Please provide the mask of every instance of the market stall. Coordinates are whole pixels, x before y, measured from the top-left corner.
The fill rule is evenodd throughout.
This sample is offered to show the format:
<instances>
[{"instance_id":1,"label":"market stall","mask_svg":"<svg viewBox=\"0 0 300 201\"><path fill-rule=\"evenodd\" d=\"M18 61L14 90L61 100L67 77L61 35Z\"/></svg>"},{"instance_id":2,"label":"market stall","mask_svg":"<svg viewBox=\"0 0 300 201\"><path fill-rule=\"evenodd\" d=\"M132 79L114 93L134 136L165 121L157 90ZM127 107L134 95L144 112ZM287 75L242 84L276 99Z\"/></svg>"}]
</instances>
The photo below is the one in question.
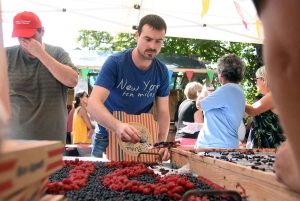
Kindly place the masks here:
<instances>
[{"instance_id":1,"label":"market stall","mask_svg":"<svg viewBox=\"0 0 300 201\"><path fill-rule=\"evenodd\" d=\"M64 157L64 168L50 176L50 193L61 192L71 200L85 196L89 196L87 200L96 200L102 198L109 200L119 199L126 200L133 200L137 199L150 200L158 199L177 200L181 200L184 194L196 189L202 189L195 194L204 193L200 200L215 200L217 195L211 196L205 194L206 190L210 190L210 192L228 191L237 193L244 201L269 200L300 200L300 195L291 191L281 184L276 181L274 173L272 171L272 166L268 165L269 169L263 170L259 165L255 168L246 164L252 159L265 158L274 159L275 149L185 149L171 148L172 157L172 161L161 163L159 161L155 163L139 163L131 161L109 162L106 157L101 159L89 158ZM53 189L53 186L59 186L58 182L69 184L64 179L71 177L62 177L66 172L78 169L76 174L78 175L82 166L88 171L91 167L91 171L85 185L76 190L66 190L67 187L59 187ZM240 200L232 194L225 196L221 196L219 200ZM257 164L256 160L249 163ZM166 188L166 192L162 189ZM233 159L228 161L229 158Z\"/></svg>"},{"instance_id":2,"label":"market stall","mask_svg":"<svg viewBox=\"0 0 300 201\"><path fill-rule=\"evenodd\" d=\"M106 158L74 157L62 157L64 145L60 142L48 141L3 141L0 151L0 200L64 201L68 199L73 200L184 200L184 194L194 189L211 190L217 190L223 192L230 190L238 193L230 195L212 195L224 200L238 200L242 198L249 201L262 200L300 200L300 195L291 191L275 180L275 176L272 170L276 150L257 150L237 149L233 150L217 149L185 149L173 147L169 147L171 154L171 160L165 163L155 161L139 162L140 150L128 145L122 144L115 139L112 143L119 149L113 153L112 149L108 151ZM248 39L259 43L263 40L257 36L257 32L254 27L255 22L250 23L253 36L243 34L244 30L240 34L239 40ZM48 7L52 5L43 5L39 2L31 1L10 1L4 1L6 6L12 5L15 9L17 3L23 3L24 7L18 5L24 9L27 3ZM142 129L148 132L155 132L155 124L146 124ZM211 200L216 198L206 195L194 199L203 200ZM162 1L156 2L152 0L153 8L160 8ZM240 23L247 22L248 18L242 17L237 11ZM191 27L195 26L206 27L205 23L193 22ZM132 157L128 152L124 155L125 150L138 151ZM184 71L191 70L207 73L207 70L199 69L184 69ZM195 1L190 1L186 4L192 3L189 8L196 8ZM241 11L239 1L235 5L235 10ZM186 31L184 32L200 35L198 31ZM220 30L217 25L211 27L216 30ZM155 154L158 149L155 148L150 151ZM149 139L148 142L155 143L155 139ZM143 124L139 120L130 122ZM182 8L177 4L175 11ZM164 1L164 5L168 6L170 2ZM113 157L121 161L112 161ZM227 39L231 39L235 36L230 35ZM125 5L118 5L122 7L130 8ZM72 14L79 14L73 10ZM223 34L214 34L221 37ZM5 129L0 127L1 132ZM5 14L9 13L7 8ZM147 12L147 7L143 10ZM53 18L53 13L49 12ZM171 31L173 35L178 35ZM197 16L201 13L196 12ZM3 48L1 43L1 52Z\"/></svg>"}]
</instances>

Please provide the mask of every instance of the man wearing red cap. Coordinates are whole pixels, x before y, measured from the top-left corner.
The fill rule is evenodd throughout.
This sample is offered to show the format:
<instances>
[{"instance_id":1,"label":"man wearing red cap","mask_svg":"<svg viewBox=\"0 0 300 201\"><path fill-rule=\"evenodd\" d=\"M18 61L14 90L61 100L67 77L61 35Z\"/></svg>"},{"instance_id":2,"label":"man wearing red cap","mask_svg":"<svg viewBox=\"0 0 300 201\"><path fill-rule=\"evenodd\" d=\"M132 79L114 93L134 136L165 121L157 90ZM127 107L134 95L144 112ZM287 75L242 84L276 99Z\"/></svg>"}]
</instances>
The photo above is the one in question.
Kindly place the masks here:
<instances>
[{"instance_id":1,"label":"man wearing red cap","mask_svg":"<svg viewBox=\"0 0 300 201\"><path fill-rule=\"evenodd\" d=\"M66 137L65 133L67 118L67 109L66 105L68 88L76 86L78 79L77 69L72 62L67 52L59 47L49 45L42 42L42 38L44 34L44 29L38 16L31 12L22 12L15 16L13 22L13 30L12 37L17 37L20 45L10 47L6 48L8 72L10 101L11 105L11 118L8 135L8 138L13 139L42 140L57 140L65 142Z\"/></svg>"}]
</instances>

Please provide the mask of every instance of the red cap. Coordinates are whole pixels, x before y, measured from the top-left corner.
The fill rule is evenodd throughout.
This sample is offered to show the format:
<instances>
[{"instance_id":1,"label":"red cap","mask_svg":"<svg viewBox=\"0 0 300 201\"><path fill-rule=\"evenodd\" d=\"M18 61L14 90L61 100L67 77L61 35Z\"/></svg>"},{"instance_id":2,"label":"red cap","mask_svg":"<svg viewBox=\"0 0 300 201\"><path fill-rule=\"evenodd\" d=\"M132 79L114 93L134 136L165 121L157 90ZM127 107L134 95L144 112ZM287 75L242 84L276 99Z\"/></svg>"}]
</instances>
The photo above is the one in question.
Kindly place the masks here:
<instances>
[{"instance_id":1,"label":"red cap","mask_svg":"<svg viewBox=\"0 0 300 201\"><path fill-rule=\"evenodd\" d=\"M26 12L26 11L16 15L13 20L13 28L12 37L16 37L31 38L36 32L38 28L42 28L42 25L40 20L38 16L35 14L31 12Z\"/></svg>"}]
</instances>

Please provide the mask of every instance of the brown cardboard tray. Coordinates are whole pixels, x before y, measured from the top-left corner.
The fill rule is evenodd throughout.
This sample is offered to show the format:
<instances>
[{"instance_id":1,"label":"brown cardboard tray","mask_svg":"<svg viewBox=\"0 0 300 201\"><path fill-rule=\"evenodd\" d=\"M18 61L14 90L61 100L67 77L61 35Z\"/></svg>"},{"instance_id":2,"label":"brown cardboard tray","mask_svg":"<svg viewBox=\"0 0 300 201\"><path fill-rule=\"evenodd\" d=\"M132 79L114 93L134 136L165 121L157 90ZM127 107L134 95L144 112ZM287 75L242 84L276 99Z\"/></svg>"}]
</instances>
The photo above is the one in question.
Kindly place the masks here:
<instances>
[{"instance_id":1,"label":"brown cardboard tray","mask_svg":"<svg viewBox=\"0 0 300 201\"><path fill-rule=\"evenodd\" d=\"M60 142L56 141L43 141L21 140L4 140L0 152L0 200L4 197L6 197L29 185L42 179L48 176L52 173L62 168L62 161L63 149L64 145Z\"/></svg>"}]
</instances>

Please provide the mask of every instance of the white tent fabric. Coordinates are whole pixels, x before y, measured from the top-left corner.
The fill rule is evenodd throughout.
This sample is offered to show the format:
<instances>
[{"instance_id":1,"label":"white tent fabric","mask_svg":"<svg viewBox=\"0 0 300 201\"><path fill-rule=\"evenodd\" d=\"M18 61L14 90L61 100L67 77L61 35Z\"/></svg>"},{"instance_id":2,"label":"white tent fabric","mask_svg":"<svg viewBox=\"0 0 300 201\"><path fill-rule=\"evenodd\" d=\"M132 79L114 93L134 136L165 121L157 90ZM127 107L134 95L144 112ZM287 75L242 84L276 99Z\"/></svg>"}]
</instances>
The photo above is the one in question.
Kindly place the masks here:
<instances>
[{"instance_id":1,"label":"white tent fabric","mask_svg":"<svg viewBox=\"0 0 300 201\"><path fill-rule=\"evenodd\" d=\"M46 0L1 0L2 14L3 24L7 23L12 24L13 17L18 13L24 11L31 11L37 14L40 18L46 30L55 30L63 33L68 30L77 30L82 29L106 31L118 33L120 32L127 33L135 33L132 27L138 25L139 20L147 14L158 14L167 22L167 36L215 40L256 43L263 43L263 34L262 30L257 30L256 22L257 18L256 11L251 0L210 0L208 12L201 19L202 5L202 0ZM133 5L139 5L140 9L135 9ZM243 25L242 19L247 24L247 28ZM239 13L236 4L240 9Z\"/></svg>"}]
</instances>

